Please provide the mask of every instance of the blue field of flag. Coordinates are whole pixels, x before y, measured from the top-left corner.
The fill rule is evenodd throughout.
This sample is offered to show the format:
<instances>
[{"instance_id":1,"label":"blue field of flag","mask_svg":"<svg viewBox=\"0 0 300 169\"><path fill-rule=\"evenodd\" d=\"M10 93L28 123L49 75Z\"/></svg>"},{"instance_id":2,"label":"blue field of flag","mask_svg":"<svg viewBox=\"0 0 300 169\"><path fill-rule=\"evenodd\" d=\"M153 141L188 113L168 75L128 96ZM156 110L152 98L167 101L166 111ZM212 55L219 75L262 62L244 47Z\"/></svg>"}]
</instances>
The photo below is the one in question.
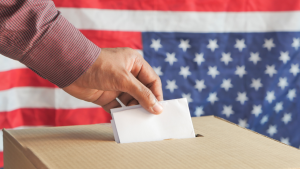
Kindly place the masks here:
<instances>
[{"instance_id":1,"label":"blue field of flag","mask_svg":"<svg viewBox=\"0 0 300 169\"><path fill-rule=\"evenodd\" d=\"M300 32L244 33L167 33L147 32L142 34L144 58L148 61L155 71L161 78L164 96L164 99L172 99L186 97L189 102L190 111L192 116L215 115L226 119L239 125L276 139L285 143L299 148L300 144L300 105L296 103L299 102L300 84Z\"/></svg>"}]
</instances>

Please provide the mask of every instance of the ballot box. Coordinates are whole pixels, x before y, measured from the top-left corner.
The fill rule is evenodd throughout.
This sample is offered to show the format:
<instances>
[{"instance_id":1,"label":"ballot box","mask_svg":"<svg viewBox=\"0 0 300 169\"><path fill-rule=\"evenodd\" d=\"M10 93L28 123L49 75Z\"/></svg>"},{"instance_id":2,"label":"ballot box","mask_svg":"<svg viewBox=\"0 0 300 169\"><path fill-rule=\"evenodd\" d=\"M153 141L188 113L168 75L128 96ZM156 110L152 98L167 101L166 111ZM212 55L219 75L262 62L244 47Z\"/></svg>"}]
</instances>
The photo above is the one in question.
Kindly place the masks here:
<instances>
[{"instance_id":1,"label":"ballot box","mask_svg":"<svg viewBox=\"0 0 300 169\"><path fill-rule=\"evenodd\" d=\"M219 118L212 116L200 117L192 118L195 133L199 137L183 139L170 139L159 141L119 144L115 142L111 124L102 124L61 127L49 127L14 130L3 130L4 138L4 168L9 169L110 169L114 168L119 169L125 168L132 169L146 169L150 168L161 169L171 168L170 169L182 168L186 169L195 168L213 169L226 168L226 169L233 168L241 169L254 168L268 168L272 169L287 168L300 168L300 150L241 127Z\"/></svg>"}]
</instances>

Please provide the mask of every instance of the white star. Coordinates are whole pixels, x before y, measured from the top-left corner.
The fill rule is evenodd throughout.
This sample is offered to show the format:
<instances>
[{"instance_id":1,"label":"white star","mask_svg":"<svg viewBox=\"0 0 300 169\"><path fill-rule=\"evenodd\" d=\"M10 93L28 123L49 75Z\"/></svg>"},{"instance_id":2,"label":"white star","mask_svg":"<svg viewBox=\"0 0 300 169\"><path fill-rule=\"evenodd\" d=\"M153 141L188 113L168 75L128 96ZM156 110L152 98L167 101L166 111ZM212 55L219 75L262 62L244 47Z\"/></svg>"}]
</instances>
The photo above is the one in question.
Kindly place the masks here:
<instances>
[{"instance_id":1,"label":"white star","mask_svg":"<svg viewBox=\"0 0 300 169\"><path fill-rule=\"evenodd\" d=\"M289 59L290 61L289 52L288 51L284 52L281 51L280 54L279 60L281 60L285 65Z\"/></svg>"},{"instance_id":2,"label":"white star","mask_svg":"<svg viewBox=\"0 0 300 169\"><path fill-rule=\"evenodd\" d=\"M153 69L158 76L162 76L163 74L161 71L161 67L160 66L158 67L153 67Z\"/></svg>"},{"instance_id":3,"label":"white star","mask_svg":"<svg viewBox=\"0 0 300 169\"><path fill-rule=\"evenodd\" d=\"M283 111L283 103L282 102L278 102L278 104L277 102L274 108L274 109L276 112L277 113L281 111L282 109Z\"/></svg>"},{"instance_id":4,"label":"white star","mask_svg":"<svg viewBox=\"0 0 300 169\"><path fill-rule=\"evenodd\" d=\"M285 113L283 117L282 116L282 121L286 124L288 124L292 119L292 114L290 113Z\"/></svg>"},{"instance_id":5,"label":"white star","mask_svg":"<svg viewBox=\"0 0 300 169\"><path fill-rule=\"evenodd\" d=\"M191 94L190 93L186 94L184 93L183 92L182 97L187 99L188 103L192 102L194 100L191 98Z\"/></svg>"},{"instance_id":6,"label":"white star","mask_svg":"<svg viewBox=\"0 0 300 169\"><path fill-rule=\"evenodd\" d=\"M253 105L253 108L251 113L255 115L255 117L258 117L262 112L262 106L260 105L255 106L257 105Z\"/></svg>"},{"instance_id":7,"label":"white star","mask_svg":"<svg viewBox=\"0 0 300 169\"><path fill-rule=\"evenodd\" d=\"M270 91L272 92L267 92L266 100L270 103L272 103L273 100L275 100L275 96L274 91Z\"/></svg>"},{"instance_id":8,"label":"white star","mask_svg":"<svg viewBox=\"0 0 300 169\"><path fill-rule=\"evenodd\" d=\"M222 56L221 61L224 62L225 65L229 65L227 64L232 61L232 58L230 57L230 53L225 54L227 53L222 53Z\"/></svg>"},{"instance_id":9,"label":"white star","mask_svg":"<svg viewBox=\"0 0 300 169\"><path fill-rule=\"evenodd\" d=\"M270 125L267 131L267 133L272 137L276 132L277 134L277 129L276 125Z\"/></svg>"},{"instance_id":10,"label":"white star","mask_svg":"<svg viewBox=\"0 0 300 169\"><path fill-rule=\"evenodd\" d=\"M196 64L200 66L202 62L206 61L205 60L203 56L203 53L198 54L197 52L195 55L194 62L198 63Z\"/></svg>"},{"instance_id":11,"label":"white star","mask_svg":"<svg viewBox=\"0 0 300 169\"><path fill-rule=\"evenodd\" d=\"M262 117L260 124L261 122L262 125L268 121L268 116L266 115L264 117L263 115L263 119Z\"/></svg>"},{"instance_id":12,"label":"white star","mask_svg":"<svg viewBox=\"0 0 300 169\"><path fill-rule=\"evenodd\" d=\"M238 40L240 39L236 39L236 43L234 47L239 49L240 53L243 49L244 48L246 48L245 41L244 39Z\"/></svg>"},{"instance_id":13,"label":"white star","mask_svg":"<svg viewBox=\"0 0 300 169\"><path fill-rule=\"evenodd\" d=\"M291 64L290 73L291 73L295 76L300 72L299 67L299 65L297 64Z\"/></svg>"},{"instance_id":14,"label":"white star","mask_svg":"<svg viewBox=\"0 0 300 169\"><path fill-rule=\"evenodd\" d=\"M266 65L265 75L266 74L267 74L271 77L275 74L277 74L277 71L275 69L275 65L269 66L270 65Z\"/></svg>"},{"instance_id":15,"label":"white star","mask_svg":"<svg viewBox=\"0 0 300 169\"><path fill-rule=\"evenodd\" d=\"M246 95L246 92L240 93L239 91L238 93L238 98L237 96L236 101L238 101L243 105L245 102L246 100L247 102L248 98Z\"/></svg>"},{"instance_id":16,"label":"white star","mask_svg":"<svg viewBox=\"0 0 300 169\"><path fill-rule=\"evenodd\" d=\"M282 91L286 86L288 86L287 78L285 77L283 78L279 78L279 81L278 86L281 87Z\"/></svg>"},{"instance_id":17,"label":"white star","mask_svg":"<svg viewBox=\"0 0 300 169\"><path fill-rule=\"evenodd\" d=\"M176 85L176 81L175 80L169 81L171 80L167 80L167 84L166 89L169 89L172 94L176 88L177 90L178 86Z\"/></svg>"},{"instance_id":18,"label":"white star","mask_svg":"<svg viewBox=\"0 0 300 169\"><path fill-rule=\"evenodd\" d=\"M180 67L181 69L179 73L179 75L182 75L186 80L187 76L191 75L191 72L189 70L189 66L183 67L182 66Z\"/></svg>"},{"instance_id":19,"label":"white star","mask_svg":"<svg viewBox=\"0 0 300 169\"><path fill-rule=\"evenodd\" d=\"M246 74L248 73L245 71L245 66L237 66L237 70L235 72L236 75L239 75L240 79L241 78Z\"/></svg>"},{"instance_id":20,"label":"white star","mask_svg":"<svg viewBox=\"0 0 300 169\"><path fill-rule=\"evenodd\" d=\"M296 96L296 89L290 89L287 95L287 97L288 97L290 101L294 101L293 100Z\"/></svg>"},{"instance_id":21,"label":"white star","mask_svg":"<svg viewBox=\"0 0 300 169\"><path fill-rule=\"evenodd\" d=\"M233 86L231 83L231 79L223 79L223 81L221 85L221 87L225 89L225 91L228 91L230 87L231 89Z\"/></svg>"},{"instance_id":22,"label":"white star","mask_svg":"<svg viewBox=\"0 0 300 169\"><path fill-rule=\"evenodd\" d=\"M150 46L152 49L153 47L155 51L158 51L159 48L162 48L162 45L160 43L160 39L154 40L156 39L152 39L152 44Z\"/></svg>"},{"instance_id":23,"label":"white star","mask_svg":"<svg viewBox=\"0 0 300 169\"><path fill-rule=\"evenodd\" d=\"M174 62L177 62L177 58L175 57L175 53L166 53L167 57L166 59L165 57L165 60L167 63L168 61L170 65L173 65Z\"/></svg>"},{"instance_id":24,"label":"white star","mask_svg":"<svg viewBox=\"0 0 300 169\"><path fill-rule=\"evenodd\" d=\"M201 81L197 80L196 81L196 85L194 86L197 90L198 88L199 93L200 92L207 87L206 86L204 83L204 80L199 80Z\"/></svg>"},{"instance_id":25,"label":"white star","mask_svg":"<svg viewBox=\"0 0 300 169\"><path fill-rule=\"evenodd\" d=\"M185 52L187 49L188 48L192 47L189 45L189 40L188 39L186 40L181 39L180 42L179 48L183 48L181 49Z\"/></svg>"},{"instance_id":26,"label":"white star","mask_svg":"<svg viewBox=\"0 0 300 169\"><path fill-rule=\"evenodd\" d=\"M224 105L223 108L222 114L226 115L227 118L231 117L229 116L235 113L233 111L232 109L232 106L228 106Z\"/></svg>"},{"instance_id":27,"label":"white star","mask_svg":"<svg viewBox=\"0 0 300 169\"><path fill-rule=\"evenodd\" d=\"M249 58L249 62L250 61L254 62L252 63L256 65L258 61L261 61L261 57L260 59L259 54L258 52L254 53L251 52L250 55L252 56Z\"/></svg>"},{"instance_id":28,"label":"white star","mask_svg":"<svg viewBox=\"0 0 300 169\"><path fill-rule=\"evenodd\" d=\"M271 38L272 39L267 40L269 39L265 39L265 44L264 42L263 47L268 49L269 52L273 46L274 48L275 46L274 42L273 44L273 39Z\"/></svg>"},{"instance_id":29,"label":"white star","mask_svg":"<svg viewBox=\"0 0 300 169\"><path fill-rule=\"evenodd\" d=\"M209 40L209 45L208 43L207 48L211 49L212 52L214 52L217 47L218 49L217 39L211 40L210 38Z\"/></svg>"},{"instance_id":30,"label":"white star","mask_svg":"<svg viewBox=\"0 0 300 169\"><path fill-rule=\"evenodd\" d=\"M249 126L247 123L247 119L242 120L244 119L238 119L238 124L239 126L244 128L248 128Z\"/></svg>"},{"instance_id":31,"label":"white star","mask_svg":"<svg viewBox=\"0 0 300 169\"><path fill-rule=\"evenodd\" d=\"M219 100L217 96L217 94L215 91L214 93L210 93L208 99L206 99L210 102L212 103L210 104L214 104L214 102Z\"/></svg>"},{"instance_id":32,"label":"white star","mask_svg":"<svg viewBox=\"0 0 300 169\"><path fill-rule=\"evenodd\" d=\"M292 48L293 47L296 49L294 50L298 50L298 49L300 46L300 39L298 38L293 38Z\"/></svg>"},{"instance_id":33,"label":"white star","mask_svg":"<svg viewBox=\"0 0 300 169\"><path fill-rule=\"evenodd\" d=\"M260 83L260 78L256 79L258 80L252 79L252 82L250 86L254 88L255 88L256 91L261 87L263 86L261 82Z\"/></svg>"},{"instance_id":34,"label":"white star","mask_svg":"<svg viewBox=\"0 0 300 169\"><path fill-rule=\"evenodd\" d=\"M281 137L280 141L285 144L290 145L289 138L285 138Z\"/></svg>"},{"instance_id":35,"label":"white star","mask_svg":"<svg viewBox=\"0 0 300 169\"><path fill-rule=\"evenodd\" d=\"M209 75L213 76L211 77L214 78L217 76L215 75L219 75L219 71L218 71L216 66L213 67L209 66L208 76Z\"/></svg>"},{"instance_id":36,"label":"white star","mask_svg":"<svg viewBox=\"0 0 300 169\"><path fill-rule=\"evenodd\" d=\"M201 105L200 107L196 107L195 113L194 114L198 117L202 116L203 115L204 115L203 107Z\"/></svg>"}]
</instances>

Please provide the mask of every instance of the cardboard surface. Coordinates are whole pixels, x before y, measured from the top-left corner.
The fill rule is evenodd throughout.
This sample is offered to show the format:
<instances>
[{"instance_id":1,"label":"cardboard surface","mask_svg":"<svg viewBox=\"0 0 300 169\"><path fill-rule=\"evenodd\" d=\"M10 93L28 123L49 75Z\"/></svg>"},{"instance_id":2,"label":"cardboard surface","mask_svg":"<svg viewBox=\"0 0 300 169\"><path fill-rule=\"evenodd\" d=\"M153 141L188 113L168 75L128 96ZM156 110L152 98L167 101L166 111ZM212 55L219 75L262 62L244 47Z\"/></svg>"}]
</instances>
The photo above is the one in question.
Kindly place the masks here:
<instances>
[{"instance_id":1,"label":"cardboard surface","mask_svg":"<svg viewBox=\"0 0 300 169\"><path fill-rule=\"evenodd\" d=\"M8 131L4 129L4 164L5 169L13 169L23 165L22 168L31 169L35 168L64 169L78 169L89 168L93 169L104 168L175 168L236 168L240 169L253 168L268 168L272 169L281 168L300 168L300 150L286 145L253 132L239 127L233 124L212 116L206 116L208 117L192 118L193 123L196 134L201 134L203 137L137 143L117 144L114 140L112 129L110 124L106 124L66 127L38 128ZM14 164L12 163L20 163L21 165Z\"/></svg>"}]
</instances>

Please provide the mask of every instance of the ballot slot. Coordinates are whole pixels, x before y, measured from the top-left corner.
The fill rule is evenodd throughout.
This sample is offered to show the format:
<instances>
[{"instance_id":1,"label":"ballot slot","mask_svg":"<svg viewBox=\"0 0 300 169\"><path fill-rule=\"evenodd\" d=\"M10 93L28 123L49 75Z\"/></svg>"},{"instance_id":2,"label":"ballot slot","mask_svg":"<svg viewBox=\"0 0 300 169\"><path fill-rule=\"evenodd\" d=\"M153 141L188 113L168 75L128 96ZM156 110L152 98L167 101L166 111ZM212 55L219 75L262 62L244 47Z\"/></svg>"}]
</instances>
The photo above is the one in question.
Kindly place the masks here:
<instances>
[{"instance_id":1,"label":"ballot slot","mask_svg":"<svg viewBox=\"0 0 300 169\"><path fill-rule=\"evenodd\" d=\"M196 134L195 137L204 137L204 136L200 134Z\"/></svg>"},{"instance_id":2,"label":"ballot slot","mask_svg":"<svg viewBox=\"0 0 300 169\"><path fill-rule=\"evenodd\" d=\"M123 107L119 108L111 109L112 117L112 126L114 133L115 141L118 143L145 142L152 141L156 141L168 139L194 138L195 136L194 130L188 106L187 100L184 98L180 99L176 99L172 100L162 101L160 103L164 109L160 115L156 115L152 114L147 111L140 105Z\"/></svg>"}]
</instances>

